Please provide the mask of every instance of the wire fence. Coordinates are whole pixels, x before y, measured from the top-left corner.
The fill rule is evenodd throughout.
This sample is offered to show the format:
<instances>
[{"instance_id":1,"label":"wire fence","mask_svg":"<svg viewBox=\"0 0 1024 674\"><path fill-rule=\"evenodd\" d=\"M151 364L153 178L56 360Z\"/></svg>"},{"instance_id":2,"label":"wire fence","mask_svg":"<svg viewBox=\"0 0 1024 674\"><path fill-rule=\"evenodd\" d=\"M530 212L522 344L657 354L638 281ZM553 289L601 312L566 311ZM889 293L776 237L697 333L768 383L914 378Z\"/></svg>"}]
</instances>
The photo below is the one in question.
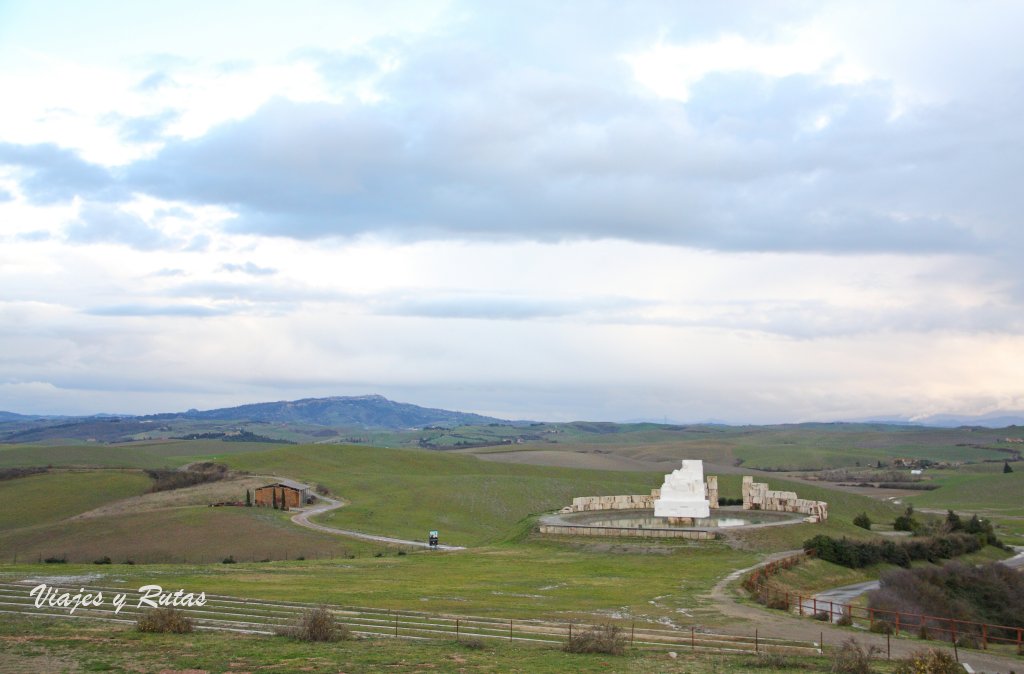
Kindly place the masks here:
<instances>
[{"instance_id":1,"label":"wire fence","mask_svg":"<svg viewBox=\"0 0 1024 674\"><path fill-rule=\"evenodd\" d=\"M752 588L745 584L759 602L770 608L782 610L840 625L859 626L879 634L908 635L947 642L962 647L988 649L990 645L1013 646L1019 655L1024 655L1024 626L991 624L945 616L939 616L877 608L848 603L842 603L772 587L767 575L762 575L759 583ZM782 568L788 568L784 559Z\"/></svg>"},{"instance_id":2,"label":"wire fence","mask_svg":"<svg viewBox=\"0 0 1024 674\"><path fill-rule=\"evenodd\" d=\"M336 620L358 635L370 637L458 640L468 639L497 640L561 647L571 638L598 626L587 622L444 614L382 608L328 605ZM763 654L820 655L825 651L823 643L775 637L756 628L751 634L722 634L694 627L674 629L656 627L645 623L609 621L618 626L621 640L633 648L728 654ZM304 611L323 606L310 603L250 599L223 595L206 594L206 604L201 607L181 607L185 614L194 620L197 628L255 634L274 634L278 629L291 625ZM139 592L128 589L77 585L86 592L102 592L109 597L116 593L126 593L128 597L123 609L116 613L111 602L98 607L78 608L72 616L67 609L45 606L37 608L29 594L34 584L0 582L0 614L18 614L41 617L92 620L131 624L149 609L138 607Z\"/></svg>"}]
</instances>

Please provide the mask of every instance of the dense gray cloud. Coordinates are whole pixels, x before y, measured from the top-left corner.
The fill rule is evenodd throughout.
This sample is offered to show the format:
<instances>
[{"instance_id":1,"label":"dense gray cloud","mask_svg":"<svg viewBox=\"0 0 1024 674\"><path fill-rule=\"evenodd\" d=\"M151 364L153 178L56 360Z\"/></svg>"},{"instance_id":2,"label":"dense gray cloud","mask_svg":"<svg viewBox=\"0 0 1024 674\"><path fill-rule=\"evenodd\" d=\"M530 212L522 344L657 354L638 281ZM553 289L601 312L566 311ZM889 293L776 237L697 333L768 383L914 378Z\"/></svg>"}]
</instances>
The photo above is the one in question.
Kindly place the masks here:
<instances>
[{"instance_id":1,"label":"dense gray cloud","mask_svg":"<svg viewBox=\"0 0 1024 674\"><path fill-rule=\"evenodd\" d=\"M35 201L107 197L114 187L187 203L225 206L239 215L226 226L235 232L309 239L381 234L401 239L620 239L735 251L930 252L1002 252L1008 242L1020 243L1019 213L1024 212L1024 195L1013 182L1024 169L1024 133L1017 121L1024 115L1024 97L984 53L975 67L986 70L984 98L919 103L902 111L895 83L881 77L840 85L821 74L777 77L741 70L711 72L692 85L686 103L655 97L638 86L622 54L648 46L654 37L679 44L731 32L770 33L783 19L806 19L814 9L800 2L766 9L753 2L742 12L652 2L640 12L610 3L588 13L536 4L525 22L522 8L493 7L437 35L411 40L382 40L350 51L300 50L293 57L315 63L323 77L341 88L371 77L381 98L366 103L349 96L341 104L273 99L249 117L225 123L194 139L166 139L162 151L111 174L53 146L0 146L0 159L31 169L22 187ZM141 142L159 138L176 113L122 120L121 136ZM169 75L159 70L145 79L146 87L162 87ZM381 69L381 54L390 54L398 67Z\"/></svg>"},{"instance_id":2,"label":"dense gray cloud","mask_svg":"<svg viewBox=\"0 0 1024 674\"><path fill-rule=\"evenodd\" d=\"M76 153L53 144L22 145L0 141L0 165L20 167L26 173L20 182L21 189L34 204L50 204L70 200L76 196L86 195L96 198L103 195L116 196L115 180L106 169L83 160Z\"/></svg>"}]
</instances>

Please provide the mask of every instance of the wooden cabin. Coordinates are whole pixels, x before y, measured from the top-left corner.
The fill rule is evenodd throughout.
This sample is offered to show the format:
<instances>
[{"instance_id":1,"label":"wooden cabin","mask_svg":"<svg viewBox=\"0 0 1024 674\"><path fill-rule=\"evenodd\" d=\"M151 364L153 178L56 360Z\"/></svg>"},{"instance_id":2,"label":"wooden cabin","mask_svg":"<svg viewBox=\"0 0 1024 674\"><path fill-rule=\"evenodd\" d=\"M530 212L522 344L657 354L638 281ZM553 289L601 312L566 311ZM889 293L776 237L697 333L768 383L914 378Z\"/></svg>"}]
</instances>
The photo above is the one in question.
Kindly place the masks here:
<instances>
[{"instance_id":1,"label":"wooden cabin","mask_svg":"<svg viewBox=\"0 0 1024 674\"><path fill-rule=\"evenodd\" d=\"M280 508L283 504L289 508L300 507L308 502L312 494L312 490L308 485L288 480L281 481L255 488L254 505L272 507L275 503Z\"/></svg>"}]
</instances>

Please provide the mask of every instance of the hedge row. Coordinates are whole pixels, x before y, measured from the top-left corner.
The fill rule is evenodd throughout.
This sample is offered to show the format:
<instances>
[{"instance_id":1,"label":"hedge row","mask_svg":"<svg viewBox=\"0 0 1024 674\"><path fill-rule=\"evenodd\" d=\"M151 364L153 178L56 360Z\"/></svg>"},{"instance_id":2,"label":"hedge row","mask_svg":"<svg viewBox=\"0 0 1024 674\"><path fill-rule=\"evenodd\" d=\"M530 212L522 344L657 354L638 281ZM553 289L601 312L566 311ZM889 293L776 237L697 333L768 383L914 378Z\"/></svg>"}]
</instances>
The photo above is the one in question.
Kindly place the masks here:
<instances>
[{"instance_id":1,"label":"hedge row","mask_svg":"<svg viewBox=\"0 0 1024 674\"><path fill-rule=\"evenodd\" d=\"M898 541L889 540L867 541L851 540L846 538L838 539L825 535L819 535L805 541L803 546L806 551L821 559L850 568L859 568L885 562L908 568L912 561L925 560L932 562L949 559L980 550L986 545L983 535L955 533L947 535Z\"/></svg>"}]
</instances>

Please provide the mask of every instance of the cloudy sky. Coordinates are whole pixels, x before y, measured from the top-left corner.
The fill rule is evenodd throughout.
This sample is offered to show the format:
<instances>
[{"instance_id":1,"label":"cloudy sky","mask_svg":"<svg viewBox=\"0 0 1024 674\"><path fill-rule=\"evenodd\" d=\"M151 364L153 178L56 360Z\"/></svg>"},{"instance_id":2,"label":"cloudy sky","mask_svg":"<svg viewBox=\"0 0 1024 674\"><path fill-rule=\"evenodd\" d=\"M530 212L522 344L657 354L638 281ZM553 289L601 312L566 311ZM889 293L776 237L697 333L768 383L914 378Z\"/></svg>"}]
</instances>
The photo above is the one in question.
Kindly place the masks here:
<instances>
[{"instance_id":1,"label":"cloudy sky","mask_svg":"<svg viewBox=\"0 0 1024 674\"><path fill-rule=\"evenodd\" d=\"M1024 409L1024 51L1020 46L1024 2L444 2L262 2L0 2L0 409L24 413L146 413L315 396L378 393L403 401L517 418L771 422Z\"/></svg>"}]
</instances>

